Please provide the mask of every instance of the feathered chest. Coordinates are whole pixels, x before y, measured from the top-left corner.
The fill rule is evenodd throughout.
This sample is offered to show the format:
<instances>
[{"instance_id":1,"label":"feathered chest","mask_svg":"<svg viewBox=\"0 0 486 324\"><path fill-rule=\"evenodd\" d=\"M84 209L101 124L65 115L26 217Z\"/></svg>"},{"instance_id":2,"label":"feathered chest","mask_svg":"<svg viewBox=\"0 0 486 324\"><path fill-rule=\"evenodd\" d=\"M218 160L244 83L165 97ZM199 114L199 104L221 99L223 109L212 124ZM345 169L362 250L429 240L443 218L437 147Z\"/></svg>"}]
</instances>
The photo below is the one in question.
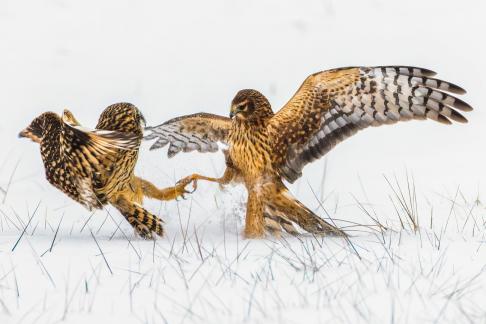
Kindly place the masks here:
<instances>
[{"instance_id":1,"label":"feathered chest","mask_svg":"<svg viewBox=\"0 0 486 324\"><path fill-rule=\"evenodd\" d=\"M113 165L110 166L110 170L108 170L107 175L109 175L109 178L105 180L107 182L106 186L106 190L109 192L121 190L127 185L128 185L133 176L135 167L138 157L138 151L131 151L127 152L120 152L116 161Z\"/></svg>"},{"instance_id":2,"label":"feathered chest","mask_svg":"<svg viewBox=\"0 0 486 324\"><path fill-rule=\"evenodd\" d=\"M245 178L259 176L266 172L272 170L271 155L271 147L268 138L268 134L266 128L256 128L235 124L229 134L229 154L233 164L243 174Z\"/></svg>"}]
</instances>

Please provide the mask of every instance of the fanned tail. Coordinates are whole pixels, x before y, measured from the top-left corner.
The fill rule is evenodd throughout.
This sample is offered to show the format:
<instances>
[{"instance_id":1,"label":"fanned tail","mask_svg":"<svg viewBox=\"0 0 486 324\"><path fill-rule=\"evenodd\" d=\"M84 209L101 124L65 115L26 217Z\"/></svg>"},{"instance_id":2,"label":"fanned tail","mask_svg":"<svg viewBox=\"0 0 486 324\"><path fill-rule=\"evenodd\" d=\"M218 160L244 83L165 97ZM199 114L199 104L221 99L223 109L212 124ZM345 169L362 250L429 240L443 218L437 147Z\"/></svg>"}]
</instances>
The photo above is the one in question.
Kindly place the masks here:
<instances>
[{"instance_id":1,"label":"fanned tail","mask_svg":"<svg viewBox=\"0 0 486 324\"><path fill-rule=\"evenodd\" d=\"M294 235L300 234L294 225L297 225L308 233L319 235L323 235L348 236L345 232L333 225L328 223L313 212L290 194L286 187L282 185L273 192L266 192L265 199L264 217L266 229L273 234L277 234L283 229L288 233Z\"/></svg>"}]
</instances>

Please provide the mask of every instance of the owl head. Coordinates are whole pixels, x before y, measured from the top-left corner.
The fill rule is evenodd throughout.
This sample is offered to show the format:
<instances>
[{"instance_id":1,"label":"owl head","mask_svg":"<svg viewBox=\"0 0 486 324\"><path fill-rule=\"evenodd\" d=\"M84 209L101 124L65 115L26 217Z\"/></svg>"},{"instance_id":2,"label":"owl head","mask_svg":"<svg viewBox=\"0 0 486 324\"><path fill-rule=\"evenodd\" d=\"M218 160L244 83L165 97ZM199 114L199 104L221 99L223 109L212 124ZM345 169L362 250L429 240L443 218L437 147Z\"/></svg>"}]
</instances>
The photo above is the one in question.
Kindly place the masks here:
<instances>
[{"instance_id":1,"label":"owl head","mask_svg":"<svg viewBox=\"0 0 486 324\"><path fill-rule=\"evenodd\" d=\"M96 128L99 129L110 130L129 133L142 134L143 130L142 129L146 124L144 116L136 106L130 103L122 103L113 104L107 107L100 116L98 124Z\"/></svg>"}]
</instances>

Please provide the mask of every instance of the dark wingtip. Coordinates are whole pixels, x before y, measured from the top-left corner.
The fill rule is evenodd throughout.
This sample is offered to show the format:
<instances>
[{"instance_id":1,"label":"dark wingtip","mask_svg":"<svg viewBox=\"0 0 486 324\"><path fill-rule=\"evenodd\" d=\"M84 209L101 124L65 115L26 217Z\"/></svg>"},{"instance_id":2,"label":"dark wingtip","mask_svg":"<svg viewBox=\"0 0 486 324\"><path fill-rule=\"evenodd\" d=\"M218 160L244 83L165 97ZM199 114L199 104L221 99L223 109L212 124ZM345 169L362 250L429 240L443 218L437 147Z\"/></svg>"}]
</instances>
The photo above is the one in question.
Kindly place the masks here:
<instances>
[{"instance_id":1,"label":"dark wingtip","mask_svg":"<svg viewBox=\"0 0 486 324\"><path fill-rule=\"evenodd\" d=\"M439 123L447 125L451 125L452 123L448 118L442 115L438 115L437 120Z\"/></svg>"},{"instance_id":2,"label":"dark wingtip","mask_svg":"<svg viewBox=\"0 0 486 324\"><path fill-rule=\"evenodd\" d=\"M467 93L466 90L461 87L457 85L452 83L448 83L449 85L449 89L444 91L446 91L451 92L457 94L463 95Z\"/></svg>"},{"instance_id":3,"label":"dark wingtip","mask_svg":"<svg viewBox=\"0 0 486 324\"><path fill-rule=\"evenodd\" d=\"M149 151L154 151L152 150L160 149L161 147L157 142L156 140L156 142L152 144L149 148Z\"/></svg>"},{"instance_id":4,"label":"dark wingtip","mask_svg":"<svg viewBox=\"0 0 486 324\"><path fill-rule=\"evenodd\" d=\"M451 110L451 114L450 118L455 121L459 123L464 123L462 124L468 123L468 120L461 114L454 110Z\"/></svg>"},{"instance_id":5,"label":"dark wingtip","mask_svg":"<svg viewBox=\"0 0 486 324\"><path fill-rule=\"evenodd\" d=\"M469 104L462 100L457 98L455 98L455 102L454 102L453 106L458 109L465 112L469 112L473 110L473 107L469 105Z\"/></svg>"}]
</instances>

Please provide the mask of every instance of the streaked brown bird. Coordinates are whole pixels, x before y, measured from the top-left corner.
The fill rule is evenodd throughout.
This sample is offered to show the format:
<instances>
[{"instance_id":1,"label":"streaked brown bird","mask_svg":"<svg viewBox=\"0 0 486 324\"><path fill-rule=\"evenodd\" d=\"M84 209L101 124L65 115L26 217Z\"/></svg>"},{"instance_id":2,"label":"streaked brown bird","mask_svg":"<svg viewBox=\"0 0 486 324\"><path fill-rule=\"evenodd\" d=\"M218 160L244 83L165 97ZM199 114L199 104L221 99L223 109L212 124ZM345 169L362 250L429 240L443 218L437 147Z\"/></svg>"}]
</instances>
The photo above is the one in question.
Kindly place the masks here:
<instances>
[{"instance_id":1,"label":"streaked brown bird","mask_svg":"<svg viewBox=\"0 0 486 324\"><path fill-rule=\"evenodd\" d=\"M134 170L138 157L138 152L143 134L142 126L145 122L143 115L134 105L127 103L118 103L107 107L101 115L95 130L91 130L81 127L70 111L65 110L62 117L52 112L47 112L34 119L30 125L20 133L18 137L26 137L39 144L47 180L54 186L90 210L100 209L107 204L111 204L119 210L142 238L153 238L153 233L163 236L162 220L142 207L143 196L161 200L172 200L186 194L185 186L190 182L180 182L176 187L160 190L151 183L134 175Z\"/></svg>"},{"instance_id":2,"label":"streaked brown bird","mask_svg":"<svg viewBox=\"0 0 486 324\"><path fill-rule=\"evenodd\" d=\"M227 168L223 177L216 179L194 174L189 179L202 179L225 184L235 180L244 182L249 194L247 208L245 235L250 238L262 237L266 229L275 234L280 233L282 228L291 233L297 233L294 223L310 233L345 235L340 229L324 221L293 197L284 184L283 179L293 183L301 176L305 165L323 156L337 144L364 128L414 119L430 119L445 124L451 124L451 120L463 123L468 122L458 111L471 111L471 106L450 94L465 94L463 89L451 83L432 78L435 73L426 69L402 66L382 66L378 67L351 67L334 69L313 74L308 77L294 95L278 113L274 114L266 97L256 90L240 90L232 101L230 118L203 113L176 118L156 127L148 128L150 132L146 139L157 139L150 149L158 149L169 143L169 158L181 151L213 152L218 149L218 141L227 144L226 159Z\"/></svg>"}]
</instances>

